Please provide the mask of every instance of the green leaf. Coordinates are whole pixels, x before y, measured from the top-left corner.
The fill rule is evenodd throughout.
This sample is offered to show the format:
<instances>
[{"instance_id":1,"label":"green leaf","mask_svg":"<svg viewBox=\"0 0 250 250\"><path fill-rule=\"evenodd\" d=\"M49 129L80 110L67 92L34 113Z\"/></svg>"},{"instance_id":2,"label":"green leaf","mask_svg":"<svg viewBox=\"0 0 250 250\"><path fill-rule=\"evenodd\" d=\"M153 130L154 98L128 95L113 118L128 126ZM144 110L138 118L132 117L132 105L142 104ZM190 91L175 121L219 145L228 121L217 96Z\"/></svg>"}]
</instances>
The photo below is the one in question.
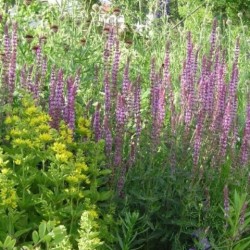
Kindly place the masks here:
<instances>
[{"instance_id":1,"label":"green leaf","mask_svg":"<svg viewBox=\"0 0 250 250\"><path fill-rule=\"evenodd\" d=\"M53 229L55 225L53 221L48 221L47 224L47 231L49 232L53 230L51 229Z\"/></svg>"},{"instance_id":2,"label":"green leaf","mask_svg":"<svg viewBox=\"0 0 250 250\"><path fill-rule=\"evenodd\" d=\"M26 233L30 231L32 229L30 228L26 228L28 229L24 229L17 231L14 235L14 237L17 238Z\"/></svg>"},{"instance_id":3,"label":"green leaf","mask_svg":"<svg viewBox=\"0 0 250 250\"><path fill-rule=\"evenodd\" d=\"M55 245L56 245L62 242L65 237L65 235L61 233L62 234L55 234L55 236L53 242Z\"/></svg>"},{"instance_id":4,"label":"green leaf","mask_svg":"<svg viewBox=\"0 0 250 250\"><path fill-rule=\"evenodd\" d=\"M123 248L124 245L122 240L120 236L118 235L117 234L118 241L121 248L122 250Z\"/></svg>"},{"instance_id":5,"label":"green leaf","mask_svg":"<svg viewBox=\"0 0 250 250\"><path fill-rule=\"evenodd\" d=\"M52 236L48 234L49 235L44 236L43 240L45 240L43 241L48 243L51 242Z\"/></svg>"},{"instance_id":6,"label":"green leaf","mask_svg":"<svg viewBox=\"0 0 250 250\"><path fill-rule=\"evenodd\" d=\"M39 226L39 234L40 238L43 238L45 236L46 228L46 223L44 220Z\"/></svg>"},{"instance_id":7,"label":"green leaf","mask_svg":"<svg viewBox=\"0 0 250 250\"><path fill-rule=\"evenodd\" d=\"M39 236L37 231L33 231L32 235L32 239L35 244L37 244L39 241Z\"/></svg>"},{"instance_id":8,"label":"green leaf","mask_svg":"<svg viewBox=\"0 0 250 250\"><path fill-rule=\"evenodd\" d=\"M16 239L12 239L10 245L10 250L13 250L16 243Z\"/></svg>"},{"instance_id":9,"label":"green leaf","mask_svg":"<svg viewBox=\"0 0 250 250\"><path fill-rule=\"evenodd\" d=\"M108 169L103 169L105 170L102 170L98 173L101 175L108 175L112 173L112 170Z\"/></svg>"},{"instance_id":10,"label":"green leaf","mask_svg":"<svg viewBox=\"0 0 250 250\"><path fill-rule=\"evenodd\" d=\"M250 243L250 237L248 237L243 239L232 249L235 250L242 250L249 249Z\"/></svg>"},{"instance_id":11,"label":"green leaf","mask_svg":"<svg viewBox=\"0 0 250 250\"><path fill-rule=\"evenodd\" d=\"M9 236L7 236L4 242L3 247L4 248L13 249L15 245L16 241L17 240L13 239Z\"/></svg>"},{"instance_id":12,"label":"green leaf","mask_svg":"<svg viewBox=\"0 0 250 250\"><path fill-rule=\"evenodd\" d=\"M111 199L112 193L113 195L112 191L103 191L99 193L98 194L98 201L104 201L109 199L110 197Z\"/></svg>"}]
</instances>

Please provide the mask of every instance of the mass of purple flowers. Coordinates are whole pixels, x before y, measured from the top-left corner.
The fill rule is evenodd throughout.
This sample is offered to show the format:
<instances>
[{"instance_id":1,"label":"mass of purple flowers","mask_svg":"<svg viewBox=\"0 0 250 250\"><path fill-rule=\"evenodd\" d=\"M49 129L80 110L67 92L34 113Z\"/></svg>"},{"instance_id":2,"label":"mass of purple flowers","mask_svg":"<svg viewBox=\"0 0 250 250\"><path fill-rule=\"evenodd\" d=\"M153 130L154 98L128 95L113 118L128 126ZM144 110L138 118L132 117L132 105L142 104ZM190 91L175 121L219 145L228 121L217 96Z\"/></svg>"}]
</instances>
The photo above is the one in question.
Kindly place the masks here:
<instances>
[{"instance_id":1,"label":"mass of purple flowers","mask_svg":"<svg viewBox=\"0 0 250 250\"><path fill-rule=\"evenodd\" d=\"M103 57L103 81L104 101L97 103L92 121L94 136L96 141L104 139L106 146L106 153L110 161L110 166L113 170L125 175L128 168L134 164L140 150L142 138L148 138L148 151L154 155L163 141L169 141L172 149L181 139L192 154L193 169L196 174L203 159L210 157L210 166L217 166L225 161L228 151L235 147L233 163L239 166L245 166L249 161L250 117L250 103L246 108L246 120L244 128L239 127L237 111L238 107L237 88L239 80L239 72L238 65L240 41L236 41L234 57L231 68L227 62L226 54L218 39L216 31L217 24L214 20L210 40L210 49L208 53L202 52L202 48L196 48L193 42L191 33L187 34L186 54L179 77L179 83L171 80L170 62L171 43L167 42L164 60L159 68L156 59L152 57L148 79L143 79L139 74L131 80L131 58L123 59L119 42L115 31L111 29L105 45ZM7 93L2 101L12 103L15 89L20 88L30 92L38 103L45 105L41 100L41 93L46 86L47 59L42 53L43 40L34 50L35 56L34 65L24 65L20 70L20 84L17 84L17 24L13 23L12 28L6 25L3 42L4 50L2 57L2 68L1 87L3 92ZM64 70L53 67L50 74L49 87L48 111L51 117L51 126L57 130L62 119L74 131L75 126L75 106L77 90L81 82L81 73L79 69L74 76L64 77ZM142 116L142 107L141 92L147 85L150 90L148 105ZM121 60L125 61L123 75L119 76ZM178 100L173 89L179 89L180 97ZM170 157L169 162L175 162L175 152ZM241 139L239 134L243 134Z\"/></svg>"}]
</instances>

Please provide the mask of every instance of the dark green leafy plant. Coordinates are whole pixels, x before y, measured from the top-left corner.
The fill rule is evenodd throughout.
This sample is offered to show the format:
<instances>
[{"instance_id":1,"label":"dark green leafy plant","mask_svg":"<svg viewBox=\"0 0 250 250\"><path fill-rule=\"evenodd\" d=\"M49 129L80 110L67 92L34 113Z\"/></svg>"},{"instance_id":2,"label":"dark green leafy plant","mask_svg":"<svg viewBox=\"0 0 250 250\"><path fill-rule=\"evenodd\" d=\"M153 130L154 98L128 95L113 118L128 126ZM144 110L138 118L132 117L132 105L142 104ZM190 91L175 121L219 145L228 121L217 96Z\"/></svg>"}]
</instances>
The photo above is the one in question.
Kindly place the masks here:
<instances>
[{"instance_id":1,"label":"dark green leafy plant","mask_svg":"<svg viewBox=\"0 0 250 250\"><path fill-rule=\"evenodd\" d=\"M219 246L221 246L220 249L224 249L241 250L249 249L250 243L249 233L250 227L250 214L248 206L249 202L248 199L248 195L245 193L241 194L235 190L232 199L230 202L229 212L224 210L224 214L227 214L225 221L226 224L224 225L225 231L221 237Z\"/></svg>"},{"instance_id":2,"label":"dark green leafy plant","mask_svg":"<svg viewBox=\"0 0 250 250\"><path fill-rule=\"evenodd\" d=\"M119 244L121 250L132 250L141 249L143 246L143 239L140 239L140 235L144 234L148 229L148 226L146 225L146 221L144 216L140 216L138 212L132 212L132 213L125 211L124 218L120 217L120 223L121 229L117 234L117 236Z\"/></svg>"}]
</instances>

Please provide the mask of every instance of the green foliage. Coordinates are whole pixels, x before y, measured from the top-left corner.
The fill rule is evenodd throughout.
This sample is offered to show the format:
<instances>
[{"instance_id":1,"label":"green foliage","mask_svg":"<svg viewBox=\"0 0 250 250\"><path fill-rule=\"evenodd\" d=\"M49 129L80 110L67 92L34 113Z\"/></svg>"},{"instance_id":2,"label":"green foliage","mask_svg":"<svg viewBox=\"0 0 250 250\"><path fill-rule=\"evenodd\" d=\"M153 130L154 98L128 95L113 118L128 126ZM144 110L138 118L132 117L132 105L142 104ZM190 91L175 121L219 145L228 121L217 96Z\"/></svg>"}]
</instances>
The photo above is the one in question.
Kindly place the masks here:
<instances>
[{"instance_id":1,"label":"green foliage","mask_svg":"<svg viewBox=\"0 0 250 250\"><path fill-rule=\"evenodd\" d=\"M47 221L49 222L42 221L39 226L38 231L33 231L32 234L33 247L38 248L38 249L44 247L42 246L46 246L45 250L46 249L57 250L61 249L62 250L71 250L72 248L71 243L70 245L69 237L66 232L66 228L62 225L57 225L53 222L51 221ZM29 249L30 246L26 245L28 246L24 246L24 249Z\"/></svg>"},{"instance_id":2,"label":"green foliage","mask_svg":"<svg viewBox=\"0 0 250 250\"><path fill-rule=\"evenodd\" d=\"M244 23L249 24L250 10L249 6L250 2L249 0L235 0L237 1L229 0L223 0L221 1L210 1L213 6L213 10L215 14L215 15L219 16L225 20L227 18L231 19L235 22L239 22L241 19Z\"/></svg>"},{"instance_id":3,"label":"green foliage","mask_svg":"<svg viewBox=\"0 0 250 250\"><path fill-rule=\"evenodd\" d=\"M224 226L225 230L221 237L220 242L221 249L225 249L240 250L249 249L250 243L250 237L248 236L250 228L250 212L248 208L249 200L248 196L245 192L241 194L235 190L234 193L233 198L230 203L229 216L225 220L227 225Z\"/></svg>"},{"instance_id":4,"label":"green foliage","mask_svg":"<svg viewBox=\"0 0 250 250\"><path fill-rule=\"evenodd\" d=\"M224 46L226 58L231 68L235 37L240 36L241 51L239 57L240 75L238 97L240 113L239 134L242 135L242 125L245 119L242 111L245 107L249 88L249 33L244 25L248 23L250 1L203 1L199 0L187 1L171 1L171 18L162 17L149 22L147 13L156 13L159 0L113 1L125 17L124 30L119 36L121 48L121 65L129 56L131 65L130 75L132 80L141 75L142 94L141 113L144 133L140 142L136 164L127 172L123 198L110 201L114 192L113 180L117 178L107 167L111 159L106 158L104 152L105 141L94 142L89 119L83 117L92 117L96 102L103 103L103 48L106 38L100 16L104 13L100 5L96 11L90 6L98 1L80 1L68 10L66 4L60 6L51 6L41 1L33 1L29 6L23 1L16 1L18 5L14 15L9 15L8 11L12 11L12 3L0 6L3 19L0 25L0 33L3 34L5 22L15 21L19 23L18 68L14 103L0 108L0 246L4 249L78 249L160 249L187 249L192 247L202 249L202 240L207 239L214 249L229 249L240 250L249 248L249 212L246 210L244 223L240 223L243 207L249 203L247 178L249 166L245 168L235 168L235 162L228 151L227 161L218 166L213 164L213 157L218 149L209 136L209 130L202 146L200 163L197 175L193 175L192 146L194 135L187 135L180 125L174 135L170 130L171 114L167 113L164 123L164 130L160 137L160 146L153 150L150 148L151 138L151 121L148 114L148 108L150 96L149 81L149 72L151 56L155 57L157 66L161 64L166 40L171 41L170 58L171 75L176 104L180 97L180 84L179 75L186 48L186 35L188 30L192 31L193 41L205 52L209 46L209 35L214 15L220 22L220 26L216 31L220 39L218 46ZM43 104L43 108L39 107L19 89L20 69L24 62L28 65L33 65L35 56L32 50L42 36L47 37L42 49L48 60L49 72L53 64L64 68L65 75L74 72L81 64L82 72L77 101L77 112L76 129L74 135L63 122L58 132L50 127L50 118L47 113L47 100ZM223 212L223 186L228 183L231 190L236 189L230 209L230 217L225 220ZM124 151L124 166L129 160L130 138L129 134L135 132L130 123L126 131ZM49 94L48 85L50 72L47 73L41 96L45 101ZM136 23L147 26L142 32L137 32ZM126 38L133 40L133 45L127 46L125 42ZM237 154L242 141L238 141L235 150ZM52 24L58 26L57 33L51 29ZM32 41L26 40L26 35L33 35ZM194 232L199 232L198 238L193 237ZM0 61L1 72L4 62ZM112 7L106 15L112 14ZM120 73L117 80L122 81ZM182 117L175 116L176 121Z\"/></svg>"},{"instance_id":5,"label":"green foliage","mask_svg":"<svg viewBox=\"0 0 250 250\"><path fill-rule=\"evenodd\" d=\"M3 136L5 141L0 152L0 177L1 181L0 200L0 212L1 216L0 231L0 240L4 240L7 235L15 236L19 242L23 242L31 236L31 231L43 220L47 221L52 220L57 223L61 223L66 226L74 245L77 243L73 240L78 236L78 223L84 210L86 209L86 198L93 204L101 203L109 200L112 195L111 191L107 190L104 186L108 179L109 171L102 168L105 159L103 142L96 143L92 141L89 121L80 117L77 124L78 136L79 142L74 141L72 131L68 129L66 125L62 123L58 131L51 129L49 123L50 117L38 107L34 105L30 98L24 97L18 108L8 109L8 114L5 119L4 132ZM50 230L51 224L40 223L38 232L34 231L32 234L33 241L38 240L34 244L39 244L44 241L45 231L48 236L58 229ZM53 239L54 244L59 240Z\"/></svg>"},{"instance_id":6,"label":"green foliage","mask_svg":"<svg viewBox=\"0 0 250 250\"><path fill-rule=\"evenodd\" d=\"M0 240L0 247L5 250L15 250L16 248L15 249L16 240L11 238L10 236L7 236L5 240L3 241L5 242L1 242Z\"/></svg>"},{"instance_id":7,"label":"green foliage","mask_svg":"<svg viewBox=\"0 0 250 250\"><path fill-rule=\"evenodd\" d=\"M229 18L234 24L239 24L242 22L245 24L249 25L250 10L249 6L250 2L249 0L222 0L218 1L214 0L204 0L206 1L199 0L195 0L187 2L188 1L178 0L179 9L178 9L181 16L183 19L189 13L199 7L198 12L193 15L195 18L199 18L199 23L203 22L202 18L202 14L206 14L206 5L209 9L211 14L222 22L226 23ZM189 18L193 20L193 17Z\"/></svg>"},{"instance_id":8,"label":"green foliage","mask_svg":"<svg viewBox=\"0 0 250 250\"><path fill-rule=\"evenodd\" d=\"M138 212L132 212L125 211L124 218L120 217L120 225L121 229L120 230L117 234L117 236L119 244L121 250L132 250L141 249L143 246L144 240L139 238L141 234L145 233L148 229L148 226L145 224L147 223L144 216L140 216Z\"/></svg>"},{"instance_id":9,"label":"green foliage","mask_svg":"<svg viewBox=\"0 0 250 250\"><path fill-rule=\"evenodd\" d=\"M72 248L71 243L70 245L69 237L66 232L66 228L62 225L56 225L56 223L51 221L46 222L42 221L39 226L38 231L33 231L32 234L32 241L29 243L22 246L23 250L41 249L52 250L71 250ZM16 240L11 238L10 236L7 236L3 243L1 241L0 243L0 247L1 247L5 250L13 250L17 249L16 244Z\"/></svg>"}]
</instances>

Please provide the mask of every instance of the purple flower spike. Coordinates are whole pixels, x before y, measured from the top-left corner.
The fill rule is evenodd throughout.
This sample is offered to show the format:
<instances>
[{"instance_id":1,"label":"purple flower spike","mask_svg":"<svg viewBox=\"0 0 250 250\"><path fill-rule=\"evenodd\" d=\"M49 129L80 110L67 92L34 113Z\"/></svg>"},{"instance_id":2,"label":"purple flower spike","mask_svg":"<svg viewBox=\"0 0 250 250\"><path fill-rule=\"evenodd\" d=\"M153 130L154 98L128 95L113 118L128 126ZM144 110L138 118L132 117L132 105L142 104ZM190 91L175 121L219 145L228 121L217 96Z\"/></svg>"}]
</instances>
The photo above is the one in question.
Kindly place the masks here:
<instances>
[{"instance_id":1,"label":"purple flower spike","mask_svg":"<svg viewBox=\"0 0 250 250\"><path fill-rule=\"evenodd\" d=\"M136 84L134 91L134 111L136 127L136 134L137 142L138 142L141 132L141 99L141 92L140 79L140 75L137 79Z\"/></svg>"},{"instance_id":2,"label":"purple flower spike","mask_svg":"<svg viewBox=\"0 0 250 250\"><path fill-rule=\"evenodd\" d=\"M41 75L43 82L45 79L47 68L47 59L45 55L42 60L42 66Z\"/></svg>"},{"instance_id":3,"label":"purple flower spike","mask_svg":"<svg viewBox=\"0 0 250 250\"><path fill-rule=\"evenodd\" d=\"M8 30L6 25L5 41L5 52L7 57L5 59L6 67L6 71L8 66L8 72L6 72L6 80L8 80L8 82L6 82L7 86L8 100L9 103L12 103L13 99L13 95L15 87L16 71L16 66L17 48L17 23L14 23L13 26L12 36L11 41L8 34L7 35Z\"/></svg>"},{"instance_id":4,"label":"purple flower spike","mask_svg":"<svg viewBox=\"0 0 250 250\"><path fill-rule=\"evenodd\" d=\"M244 131L242 142L241 149L241 164L244 166L248 163L249 159L249 149L250 131L250 104L248 104L247 107L246 115L246 119Z\"/></svg>"},{"instance_id":5,"label":"purple flower spike","mask_svg":"<svg viewBox=\"0 0 250 250\"><path fill-rule=\"evenodd\" d=\"M119 68L120 56L121 53L119 49L119 41L116 41L115 53L113 62L112 75L112 96L111 94L113 101L116 98L117 94L117 77Z\"/></svg>"},{"instance_id":6,"label":"purple flower spike","mask_svg":"<svg viewBox=\"0 0 250 250\"><path fill-rule=\"evenodd\" d=\"M23 89L27 89L27 72L28 74L27 69L27 67L28 66L24 65L21 70L20 75L20 82Z\"/></svg>"},{"instance_id":7,"label":"purple flower spike","mask_svg":"<svg viewBox=\"0 0 250 250\"><path fill-rule=\"evenodd\" d=\"M42 56L41 47L41 43L40 43L37 48L35 52L36 54L36 65L37 69L41 69L42 67Z\"/></svg>"},{"instance_id":8,"label":"purple flower spike","mask_svg":"<svg viewBox=\"0 0 250 250\"><path fill-rule=\"evenodd\" d=\"M155 64L155 60L154 57L151 61L150 72L150 81L151 85L150 94L150 101L151 111L153 111L153 99L155 86L156 80L156 75Z\"/></svg>"},{"instance_id":9,"label":"purple flower spike","mask_svg":"<svg viewBox=\"0 0 250 250\"><path fill-rule=\"evenodd\" d=\"M123 198L124 196L123 188L124 188L126 173L126 168L124 165L121 170L119 179L117 185L117 191L120 197Z\"/></svg>"},{"instance_id":10,"label":"purple flower spike","mask_svg":"<svg viewBox=\"0 0 250 250\"><path fill-rule=\"evenodd\" d=\"M112 150L112 146L113 140L112 135L109 124L109 119L107 115L105 115L104 120L104 136L106 145L105 146L107 156L110 156Z\"/></svg>"},{"instance_id":11,"label":"purple flower spike","mask_svg":"<svg viewBox=\"0 0 250 250\"><path fill-rule=\"evenodd\" d=\"M241 210L240 217L240 222L239 220L240 225L244 225L245 220L246 212L248 206L247 202L244 202L244 203Z\"/></svg>"},{"instance_id":12,"label":"purple flower spike","mask_svg":"<svg viewBox=\"0 0 250 250\"><path fill-rule=\"evenodd\" d=\"M124 72L122 87L122 94L123 96L127 96L130 82L129 79L129 60L128 58Z\"/></svg>"},{"instance_id":13,"label":"purple flower spike","mask_svg":"<svg viewBox=\"0 0 250 250\"><path fill-rule=\"evenodd\" d=\"M201 149L202 137L203 124L204 116L203 111L200 111L197 124L196 127L194 142L194 155L193 153L194 170L196 171L198 165L200 150Z\"/></svg>"},{"instance_id":14,"label":"purple flower spike","mask_svg":"<svg viewBox=\"0 0 250 250\"><path fill-rule=\"evenodd\" d=\"M130 168L135 162L136 158L136 150L137 144L133 138L130 143L130 152L128 164Z\"/></svg>"},{"instance_id":15,"label":"purple flower spike","mask_svg":"<svg viewBox=\"0 0 250 250\"><path fill-rule=\"evenodd\" d=\"M69 81L67 92L67 106L66 104L67 112L67 123L69 127L72 131L74 131L75 125L75 99L77 92L77 88L79 84L79 75L78 73L74 80L73 79Z\"/></svg>"},{"instance_id":16,"label":"purple flower spike","mask_svg":"<svg viewBox=\"0 0 250 250\"><path fill-rule=\"evenodd\" d=\"M210 57L209 59L211 60L214 54L216 45L216 36L217 20L215 19L214 18L212 30L210 38L210 45L211 43L210 50Z\"/></svg>"},{"instance_id":17,"label":"purple flower spike","mask_svg":"<svg viewBox=\"0 0 250 250\"><path fill-rule=\"evenodd\" d=\"M115 148L114 165L116 166L120 166L122 162L122 157L123 143L124 129L126 117L125 108L125 97L120 94L118 94L117 98L116 117L116 131L115 144Z\"/></svg>"},{"instance_id":18,"label":"purple flower spike","mask_svg":"<svg viewBox=\"0 0 250 250\"><path fill-rule=\"evenodd\" d=\"M52 119L53 127L57 129L59 128L59 124L61 120L62 116L63 106L64 106L63 89L64 84L63 77L63 71L60 69L58 73L54 98L55 108L54 113L52 117Z\"/></svg>"},{"instance_id":19,"label":"purple flower spike","mask_svg":"<svg viewBox=\"0 0 250 250\"><path fill-rule=\"evenodd\" d=\"M223 190L224 198L224 214L225 218L228 218L229 216L230 205L229 200L229 192L228 187L229 186L225 185Z\"/></svg>"},{"instance_id":20,"label":"purple flower spike","mask_svg":"<svg viewBox=\"0 0 250 250\"><path fill-rule=\"evenodd\" d=\"M224 63L223 63L219 65L217 71L217 96L215 105L215 109L213 119L212 126L212 130L218 130L220 126L220 124L222 124L223 115L225 111L226 105L226 90L227 88L225 82L225 74L226 68Z\"/></svg>"},{"instance_id":21,"label":"purple flower spike","mask_svg":"<svg viewBox=\"0 0 250 250\"><path fill-rule=\"evenodd\" d=\"M98 102L98 106L97 104L96 109L94 114L93 123L93 127L95 138L95 140L96 142L100 140L101 138L101 129L100 114L100 108L101 106Z\"/></svg>"},{"instance_id":22,"label":"purple flower spike","mask_svg":"<svg viewBox=\"0 0 250 250\"><path fill-rule=\"evenodd\" d=\"M51 117L52 121L51 122L51 126L56 129L60 128L59 127L59 124L62 118L63 109L64 105L63 88L64 83L63 76L63 71L61 70L59 70L57 80L55 76L55 71L56 70L52 69L50 85L50 95L49 102L50 104L49 109L49 113Z\"/></svg>"},{"instance_id":23,"label":"purple flower spike","mask_svg":"<svg viewBox=\"0 0 250 250\"><path fill-rule=\"evenodd\" d=\"M229 133L231 128L232 122L232 110L231 112L232 106L230 102L228 102L222 124L222 134L220 138L220 155L223 160L224 158L226 153L228 138Z\"/></svg>"},{"instance_id":24,"label":"purple flower spike","mask_svg":"<svg viewBox=\"0 0 250 250\"><path fill-rule=\"evenodd\" d=\"M118 93L116 112L116 117L117 127L120 126L122 126L122 128L125 124L125 117L126 119L125 110L125 99L123 95L119 94Z\"/></svg>"},{"instance_id":25,"label":"purple flower spike","mask_svg":"<svg viewBox=\"0 0 250 250\"><path fill-rule=\"evenodd\" d=\"M105 72L104 80L104 84L105 100L105 114L109 116L109 114L111 110L111 96L110 89L109 76L108 72Z\"/></svg>"}]
</instances>

